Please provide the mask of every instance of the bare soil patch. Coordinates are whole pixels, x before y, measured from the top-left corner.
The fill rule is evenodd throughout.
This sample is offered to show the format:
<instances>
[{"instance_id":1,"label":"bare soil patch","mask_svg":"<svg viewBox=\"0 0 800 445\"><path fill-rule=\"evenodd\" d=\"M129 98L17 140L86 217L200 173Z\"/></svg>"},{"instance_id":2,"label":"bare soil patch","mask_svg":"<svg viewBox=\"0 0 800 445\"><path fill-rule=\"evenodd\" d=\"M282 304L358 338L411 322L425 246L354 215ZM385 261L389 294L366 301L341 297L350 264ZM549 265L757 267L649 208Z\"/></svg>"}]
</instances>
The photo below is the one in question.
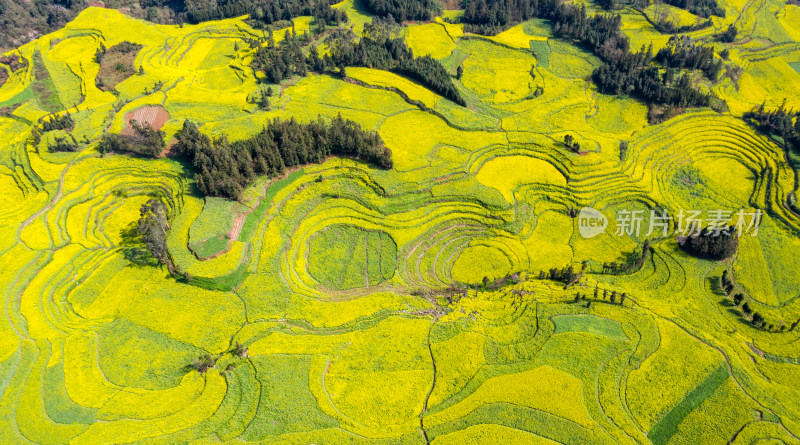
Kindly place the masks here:
<instances>
[{"instance_id":1,"label":"bare soil patch","mask_svg":"<svg viewBox=\"0 0 800 445\"><path fill-rule=\"evenodd\" d=\"M118 84L133 75L137 72L133 64L135 58L142 46L128 42L123 42L105 50L100 57L100 68L96 80L97 87L104 91L108 91L114 88Z\"/></svg>"},{"instance_id":2,"label":"bare soil patch","mask_svg":"<svg viewBox=\"0 0 800 445\"><path fill-rule=\"evenodd\" d=\"M130 124L131 120L135 120L142 124L148 123L156 131L160 130L170 117L169 113L162 106L145 106L137 109L126 114L124 118L124 122L122 134L127 135L132 135L132 128Z\"/></svg>"}]
</instances>

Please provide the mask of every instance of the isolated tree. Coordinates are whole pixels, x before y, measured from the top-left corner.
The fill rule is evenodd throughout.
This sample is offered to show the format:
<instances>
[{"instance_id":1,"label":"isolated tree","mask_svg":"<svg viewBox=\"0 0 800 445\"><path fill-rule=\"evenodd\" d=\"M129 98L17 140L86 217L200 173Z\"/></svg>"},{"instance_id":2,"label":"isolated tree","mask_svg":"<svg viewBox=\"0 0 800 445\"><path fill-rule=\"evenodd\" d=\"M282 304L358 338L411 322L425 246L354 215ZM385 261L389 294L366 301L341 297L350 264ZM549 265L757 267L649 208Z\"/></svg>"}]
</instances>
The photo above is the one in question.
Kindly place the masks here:
<instances>
[{"instance_id":1,"label":"isolated tree","mask_svg":"<svg viewBox=\"0 0 800 445\"><path fill-rule=\"evenodd\" d=\"M238 342L237 342L231 350L231 354L240 357L245 357L247 353L247 348L243 345Z\"/></svg>"},{"instance_id":2,"label":"isolated tree","mask_svg":"<svg viewBox=\"0 0 800 445\"><path fill-rule=\"evenodd\" d=\"M150 199L140 208L140 218L138 224L138 229L147 248L151 254L159 263L167 265L172 273L173 271L173 265L167 247L167 235L169 227L165 206L160 199Z\"/></svg>"},{"instance_id":3,"label":"isolated tree","mask_svg":"<svg viewBox=\"0 0 800 445\"><path fill-rule=\"evenodd\" d=\"M594 298L597 299L598 299L599 293L599 285L596 285L594 292Z\"/></svg>"},{"instance_id":4,"label":"isolated tree","mask_svg":"<svg viewBox=\"0 0 800 445\"><path fill-rule=\"evenodd\" d=\"M731 24L726 30L720 37L721 41L729 43L735 41L737 36L737 30L735 26L735 24Z\"/></svg>"},{"instance_id":5,"label":"isolated tree","mask_svg":"<svg viewBox=\"0 0 800 445\"><path fill-rule=\"evenodd\" d=\"M733 300L734 304L738 307L743 302L744 298L744 296L740 293L738 293L734 295Z\"/></svg>"},{"instance_id":6,"label":"isolated tree","mask_svg":"<svg viewBox=\"0 0 800 445\"><path fill-rule=\"evenodd\" d=\"M564 143L566 147L572 149L574 140L573 136L569 134L568 134L564 136Z\"/></svg>"},{"instance_id":7,"label":"isolated tree","mask_svg":"<svg viewBox=\"0 0 800 445\"><path fill-rule=\"evenodd\" d=\"M627 294L625 293L623 293L620 298L620 300L619 304L622 306L627 298Z\"/></svg>"},{"instance_id":8,"label":"isolated tree","mask_svg":"<svg viewBox=\"0 0 800 445\"><path fill-rule=\"evenodd\" d=\"M745 302L742 306L742 310L746 315L750 315L752 312L752 310L747 302Z\"/></svg>"},{"instance_id":9,"label":"isolated tree","mask_svg":"<svg viewBox=\"0 0 800 445\"><path fill-rule=\"evenodd\" d=\"M205 355L196 359L190 366L193 369L203 374L216 365L216 361L213 357L206 353Z\"/></svg>"},{"instance_id":10,"label":"isolated tree","mask_svg":"<svg viewBox=\"0 0 800 445\"><path fill-rule=\"evenodd\" d=\"M456 72L456 78L460 80L462 78L463 74L463 67L460 65L459 65Z\"/></svg>"}]
</instances>

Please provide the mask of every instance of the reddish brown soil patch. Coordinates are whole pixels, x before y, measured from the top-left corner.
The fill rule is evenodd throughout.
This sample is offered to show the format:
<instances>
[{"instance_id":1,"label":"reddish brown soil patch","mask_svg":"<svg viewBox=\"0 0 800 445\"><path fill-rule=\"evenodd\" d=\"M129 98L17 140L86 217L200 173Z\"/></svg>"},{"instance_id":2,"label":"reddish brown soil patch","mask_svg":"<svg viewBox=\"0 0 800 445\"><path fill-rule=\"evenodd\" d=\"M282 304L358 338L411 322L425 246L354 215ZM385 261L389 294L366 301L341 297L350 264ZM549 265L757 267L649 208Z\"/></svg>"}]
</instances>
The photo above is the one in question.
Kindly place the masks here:
<instances>
[{"instance_id":1,"label":"reddish brown soil patch","mask_svg":"<svg viewBox=\"0 0 800 445\"><path fill-rule=\"evenodd\" d=\"M149 123L154 130L160 130L170 117L169 113L162 106L144 106L125 114L122 134L131 135L132 132L130 124L131 120L137 120L140 124Z\"/></svg>"}]
</instances>

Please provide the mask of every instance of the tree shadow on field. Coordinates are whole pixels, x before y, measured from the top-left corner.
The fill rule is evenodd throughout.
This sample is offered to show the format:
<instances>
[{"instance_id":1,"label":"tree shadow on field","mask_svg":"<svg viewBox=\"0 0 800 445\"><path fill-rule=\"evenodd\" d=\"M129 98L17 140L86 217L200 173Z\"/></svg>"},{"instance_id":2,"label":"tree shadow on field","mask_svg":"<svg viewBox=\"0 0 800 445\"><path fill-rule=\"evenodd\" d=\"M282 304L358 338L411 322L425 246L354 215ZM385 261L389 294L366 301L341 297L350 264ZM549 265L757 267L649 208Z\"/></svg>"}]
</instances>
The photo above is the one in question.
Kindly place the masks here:
<instances>
[{"instance_id":1,"label":"tree shadow on field","mask_svg":"<svg viewBox=\"0 0 800 445\"><path fill-rule=\"evenodd\" d=\"M710 277L706 277L706 278L710 291L714 294L720 296L724 296L726 295L720 284L719 278L715 277Z\"/></svg>"},{"instance_id":2,"label":"tree shadow on field","mask_svg":"<svg viewBox=\"0 0 800 445\"><path fill-rule=\"evenodd\" d=\"M154 267L158 266L158 261L154 258L146 247L138 230L137 222L133 221L120 231L121 240L120 245L124 258L135 267Z\"/></svg>"}]
</instances>

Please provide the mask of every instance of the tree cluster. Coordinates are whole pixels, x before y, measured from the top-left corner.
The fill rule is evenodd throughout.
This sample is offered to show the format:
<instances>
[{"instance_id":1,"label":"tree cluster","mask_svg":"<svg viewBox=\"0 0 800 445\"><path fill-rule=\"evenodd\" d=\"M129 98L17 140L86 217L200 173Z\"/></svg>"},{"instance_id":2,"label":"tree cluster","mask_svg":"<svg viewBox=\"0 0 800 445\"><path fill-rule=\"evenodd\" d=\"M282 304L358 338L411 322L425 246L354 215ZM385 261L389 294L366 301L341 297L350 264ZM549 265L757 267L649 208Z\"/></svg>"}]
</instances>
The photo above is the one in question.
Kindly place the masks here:
<instances>
[{"instance_id":1,"label":"tree cluster","mask_svg":"<svg viewBox=\"0 0 800 445\"><path fill-rule=\"evenodd\" d=\"M514 272L498 278L494 280L491 280L485 275L480 285L473 285L473 289L478 289L486 291L493 291L509 285L519 284L523 281L520 272Z\"/></svg>"},{"instance_id":2,"label":"tree cluster","mask_svg":"<svg viewBox=\"0 0 800 445\"><path fill-rule=\"evenodd\" d=\"M666 46L657 52L656 60L667 68L684 69L701 70L708 79L715 80L718 76L724 64L723 60L715 60L714 48L694 43L691 37L687 36L679 36L673 35L669 40Z\"/></svg>"},{"instance_id":3,"label":"tree cluster","mask_svg":"<svg viewBox=\"0 0 800 445\"><path fill-rule=\"evenodd\" d=\"M325 40L330 49L330 53L321 58L316 47L312 45L307 55L303 54L302 37L293 36L287 32L284 40L276 46L271 39L265 47L255 40L249 43L257 49L251 65L255 70L263 73L269 82L278 83L295 75L305 76L310 72L324 73L335 72L345 77L345 66L368 67L390 71L406 76L427 86L432 90L461 105L466 104L446 69L437 61L429 56L415 57L402 38L393 36L393 22L374 18L372 23L366 25L360 39L350 30L338 29L332 32Z\"/></svg>"},{"instance_id":4,"label":"tree cluster","mask_svg":"<svg viewBox=\"0 0 800 445\"><path fill-rule=\"evenodd\" d=\"M39 119L38 125L32 128L32 134L35 144L39 144L43 134L51 131L62 130L70 132L74 129L75 123L69 111L62 115L52 113ZM68 147L69 141L64 138L56 139L57 145L63 148L55 151L77 151L78 142L75 142L73 136L74 150ZM51 151L55 147L51 145Z\"/></svg>"},{"instance_id":5,"label":"tree cluster","mask_svg":"<svg viewBox=\"0 0 800 445\"><path fill-rule=\"evenodd\" d=\"M466 31L484 34L495 34L518 22L532 18L542 18L551 20L555 23L554 30L558 36L575 40L599 56L605 63L594 71L592 77L602 93L635 95L651 104L670 104L676 106L709 106L710 96L693 87L689 78L685 76L677 77L673 70L662 78L657 66L650 65L653 59L652 50L643 48L638 52L631 52L629 40L621 31L621 16L617 14L598 14L588 17L585 6L561 2L557 0L464 0L465 13L463 19Z\"/></svg>"},{"instance_id":6,"label":"tree cluster","mask_svg":"<svg viewBox=\"0 0 800 445\"><path fill-rule=\"evenodd\" d=\"M658 67L650 64L651 56L651 49L643 49L636 53L628 53L613 62L607 62L593 71L592 77L601 92L609 94L625 94L638 97L652 105L667 105L680 107L703 106L709 106L711 97L694 87L688 74L678 75L675 69L668 68L662 76Z\"/></svg>"},{"instance_id":7,"label":"tree cluster","mask_svg":"<svg viewBox=\"0 0 800 445\"><path fill-rule=\"evenodd\" d=\"M284 22L290 27L289 20L301 16L313 16L318 23L336 24L347 20L345 10L330 8L338 0L114 0L113 5L107 1L106 6L116 8L127 8L127 15L157 23L198 23L203 21L223 19L245 15L251 15L250 24L256 28L263 28L273 23ZM0 48L7 48L19 46L33 39L61 28L90 4L88 0L46 0L24 1L0 0ZM421 3L412 1L408 3Z\"/></svg>"},{"instance_id":8,"label":"tree cluster","mask_svg":"<svg viewBox=\"0 0 800 445\"><path fill-rule=\"evenodd\" d=\"M357 123L338 116L327 123L322 118L308 123L299 123L295 119L270 121L259 134L247 139L229 143L225 137L213 140L201 133L193 122L185 121L174 149L189 159L196 169L195 178L198 189L204 196L218 196L239 200L246 185L259 175L275 176L284 172L286 168L320 162L332 155L352 157L388 169L392 167L391 151L383 146L382 140L376 132L363 130Z\"/></svg>"},{"instance_id":9,"label":"tree cluster","mask_svg":"<svg viewBox=\"0 0 800 445\"><path fill-rule=\"evenodd\" d=\"M597 3L600 6L604 9L609 11L612 10L616 9L618 6L618 0L598 0Z\"/></svg>"},{"instance_id":10,"label":"tree cluster","mask_svg":"<svg viewBox=\"0 0 800 445\"><path fill-rule=\"evenodd\" d=\"M278 45L275 44L270 30L270 37L268 46L263 46L256 42L255 46L257 49L250 66L257 71L263 72L270 83L278 83L295 75L299 75L304 76L308 74L308 62L303 52L300 40L292 35L287 31L284 40Z\"/></svg>"},{"instance_id":11,"label":"tree cluster","mask_svg":"<svg viewBox=\"0 0 800 445\"><path fill-rule=\"evenodd\" d=\"M402 38L393 36L393 22L376 20L369 24L365 25L361 39L357 39L354 33L345 31L333 34L327 39L331 52L331 62L336 66L355 66L375 68L390 71L404 75L425 85L435 92L462 106L466 104L448 72L439 62L427 55L423 57L415 57L412 51Z\"/></svg>"},{"instance_id":12,"label":"tree cluster","mask_svg":"<svg viewBox=\"0 0 800 445\"><path fill-rule=\"evenodd\" d=\"M551 268L548 272L540 271L539 275L539 279L548 279L552 281L561 282L568 286L578 281L582 276L582 271L575 272L574 267L572 266L566 266L560 269L556 268Z\"/></svg>"},{"instance_id":13,"label":"tree cluster","mask_svg":"<svg viewBox=\"0 0 800 445\"><path fill-rule=\"evenodd\" d=\"M364 0L362 4L373 14L380 17L386 18L390 17L399 22L409 20L428 21L441 14L442 10L440 3L436 0Z\"/></svg>"},{"instance_id":14,"label":"tree cluster","mask_svg":"<svg viewBox=\"0 0 800 445\"><path fill-rule=\"evenodd\" d=\"M564 138L564 144L567 148L576 153L580 153L580 146L579 142L575 141L573 136L569 134L567 134Z\"/></svg>"},{"instance_id":15,"label":"tree cluster","mask_svg":"<svg viewBox=\"0 0 800 445\"><path fill-rule=\"evenodd\" d=\"M743 119L752 124L760 131L768 135L772 135L779 136L786 143L791 143L800 148L800 113L785 109L785 99L784 102L779 108L772 110L767 110L764 102L757 108L743 114Z\"/></svg>"},{"instance_id":16,"label":"tree cluster","mask_svg":"<svg viewBox=\"0 0 800 445\"><path fill-rule=\"evenodd\" d=\"M338 3L334 0L185 0L185 17L188 22L192 23L229 18L249 14L254 26L259 27L283 21L289 21L296 17L303 16L313 16L319 21L334 24L346 20L346 14L342 11L331 8L331 4Z\"/></svg>"},{"instance_id":17,"label":"tree cluster","mask_svg":"<svg viewBox=\"0 0 800 445\"><path fill-rule=\"evenodd\" d=\"M720 17L725 17L725 10L718 4L716 0L663 0L668 4L683 9L685 9L694 14L704 18L708 18L712 15Z\"/></svg>"},{"instance_id":18,"label":"tree cluster","mask_svg":"<svg viewBox=\"0 0 800 445\"><path fill-rule=\"evenodd\" d=\"M80 145L74 136L75 135L69 135L69 137L65 136L58 136L54 138L54 142L48 145L48 147L51 152L76 152L80 149Z\"/></svg>"},{"instance_id":19,"label":"tree cluster","mask_svg":"<svg viewBox=\"0 0 800 445\"><path fill-rule=\"evenodd\" d=\"M85 1L75 0L49 0L21 1L1 0L0 5L0 48L6 49L19 46L40 36L58 29L71 20L83 9L88 5Z\"/></svg>"},{"instance_id":20,"label":"tree cluster","mask_svg":"<svg viewBox=\"0 0 800 445\"><path fill-rule=\"evenodd\" d=\"M689 25L677 26L670 20L664 18L654 24L656 29L663 34L675 34L686 33L708 28L714 25L711 19L695 24Z\"/></svg>"},{"instance_id":21,"label":"tree cluster","mask_svg":"<svg viewBox=\"0 0 800 445\"><path fill-rule=\"evenodd\" d=\"M735 41L737 36L737 29L735 24L731 24L719 37L720 41L728 43L731 43Z\"/></svg>"},{"instance_id":22,"label":"tree cluster","mask_svg":"<svg viewBox=\"0 0 800 445\"><path fill-rule=\"evenodd\" d=\"M43 133L56 130L63 130L70 131L74 128L75 124L74 120L69 112L64 113L66 114L60 115L53 113L39 119L41 131Z\"/></svg>"},{"instance_id":23,"label":"tree cluster","mask_svg":"<svg viewBox=\"0 0 800 445\"><path fill-rule=\"evenodd\" d=\"M160 130L154 130L150 124L146 122L142 124L135 120L130 120L131 134L116 134L108 133L104 134L98 145L98 149L101 153L105 154L113 152L118 153L131 153L146 156L156 157L165 149L165 133Z\"/></svg>"},{"instance_id":24,"label":"tree cluster","mask_svg":"<svg viewBox=\"0 0 800 445\"><path fill-rule=\"evenodd\" d=\"M139 232L146 247L151 254L160 264L164 264L168 266L172 274L173 270L173 264L167 246L167 235L169 226L166 207L160 199L150 199L140 208L140 217L137 227Z\"/></svg>"},{"instance_id":25,"label":"tree cluster","mask_svg":"<svg viewBox=\"0 0 800 445\"><path fill-rule=\"evenodd\" d=\"M679 246L685 251L693 256L705 259L720 260L731 257L737 250L739 241L734 227L719 229L704 228L699 234L687 237L679 237L678 242Z\"/></svg>"}]
</instances>

